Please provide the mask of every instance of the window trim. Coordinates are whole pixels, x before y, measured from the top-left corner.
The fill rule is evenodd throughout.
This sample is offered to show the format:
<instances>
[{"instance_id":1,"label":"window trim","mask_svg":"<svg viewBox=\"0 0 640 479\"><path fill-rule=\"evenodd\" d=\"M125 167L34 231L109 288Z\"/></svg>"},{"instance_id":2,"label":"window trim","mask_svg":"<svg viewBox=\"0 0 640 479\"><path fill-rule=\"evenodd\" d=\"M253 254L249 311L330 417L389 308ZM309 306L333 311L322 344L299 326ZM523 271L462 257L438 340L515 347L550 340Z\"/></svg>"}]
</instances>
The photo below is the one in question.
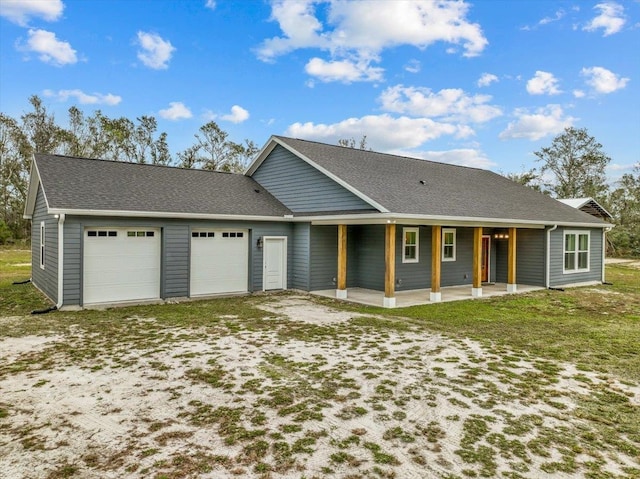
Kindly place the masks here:
<instances>
[{"instance_id":1,"label":"window trim","mask_svg":"<svg viewBox=\"0 0 640 479\"><path fill-rule=\"evenodd\" d=\"M402 236L402 263L419 263L419 227L403 227ZM415 246L415 258L408 258L406 255L406 246ZM406 240L406 233L410 233L415 232L415 244L411 244L407 245Z\"/></svg>"},{"instance_id":2,"label":"window trim","mask_svg":"<svg viewBox=\"0 0 640 479\"><path fill-rule=\"evenodd\" d=\"M590 272L591 243L590 230L565 230L563 233L563 253L562 258L563 274L570 274ZM575 235L575 251L566 251L566 238L571 235ZM566 254L571 252L575 254L574 269L566 269ZM579 253L583 253L587 252L587 268L579 268ZM579 243L579 235L587 235L587 250L580 250Z\"/></svg>"},{"instance_id":3,"label":"window trim","mask_svg":"<svg viewBox=\"0 0 640 479\"><path fill-rule=\"evenodd\" d=\"M441 261L444 262L452 262L456 261L457 239L456 228L442 228L442 239L441 237L442 242ZM445 237L446 233L453 233L453 243L451 244L453 252L452 257L448 258L445 257L445 248L446 244L445 241Z\"/></svg>"},{"instance_id":4,"label":"window trim","mask_svg":"<svg viewBox=\"0 0 640 479\"><path fill-rule=\"evenodd\" d=\"M41 221L40 224L40 268L44 270L45 268L45 261L46 231L45 221Z\"/></svg>"}]
</instances>

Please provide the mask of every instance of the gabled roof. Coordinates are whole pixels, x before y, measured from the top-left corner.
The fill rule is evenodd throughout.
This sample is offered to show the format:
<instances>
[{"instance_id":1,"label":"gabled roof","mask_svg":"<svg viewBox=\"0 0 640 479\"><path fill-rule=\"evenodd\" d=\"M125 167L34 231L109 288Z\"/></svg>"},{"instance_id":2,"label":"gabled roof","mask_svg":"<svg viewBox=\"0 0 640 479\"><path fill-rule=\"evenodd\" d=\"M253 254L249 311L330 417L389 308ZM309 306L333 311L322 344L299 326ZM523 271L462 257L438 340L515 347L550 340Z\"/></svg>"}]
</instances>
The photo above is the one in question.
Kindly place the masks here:
<instances>
[{"instance_id":1,"label":"gabled roof","mask_svg":"<svg viewBox=\"0 0 640 479\"><path fill-rule=\"evenodd\" d=\"M266 217L283 217L292 213L252 178L239 174L80 158L57 155L35 154L26 215L30 216L33 211L38 184L42 185L49 213L97 214L102 213L144 216L188 216L211 217L217 216Z\"/></svg>"},{"instance_id":2,"label":"gabled roof","mask_svg":"<svg viewBox=\"0 0 640 479\"><path fill-rule=\"evenodd\" d=\"M259 167L276 143L281 145L332 178L339 178L345 187L375 207L393 214L449 218L470 218L521 221L526 223L605 226L609 225L599 219L563 204L554 199L512 181L491 171L351 148L273 135L246 173L250 175Z\"/></svg>"},{"instance_id":3,"label":"gabled roof","mask_svg":"<svg viewBox=\"0 0 640 479\"><path fill-rule=\"evenodd\" d=\"M577 198L557 199L561 202L579 210L597 217L602 217L612 219L613 217L607 210L594 199L590 197L583 198Z\"/></svg>"}]
</instances>

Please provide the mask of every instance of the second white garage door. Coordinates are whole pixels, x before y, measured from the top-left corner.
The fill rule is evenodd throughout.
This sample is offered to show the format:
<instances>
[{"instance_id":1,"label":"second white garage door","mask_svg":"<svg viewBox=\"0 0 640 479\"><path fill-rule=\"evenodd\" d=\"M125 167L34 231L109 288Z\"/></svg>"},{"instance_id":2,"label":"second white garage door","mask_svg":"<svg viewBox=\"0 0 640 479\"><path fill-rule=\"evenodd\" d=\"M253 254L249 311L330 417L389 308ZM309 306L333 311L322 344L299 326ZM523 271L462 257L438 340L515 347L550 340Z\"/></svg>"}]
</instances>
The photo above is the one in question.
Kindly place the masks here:
<instances>
[{"instance_id":1,"label":"second white garage door","mask_svg":"<svg viewBox=\"0 0 640 479\"><path fill-rule=\"evenodd\" d=\"M230 293L248 292L248 230L218 229L192 230L191 247L190 296Z\"/></svg>"}]
</instances>

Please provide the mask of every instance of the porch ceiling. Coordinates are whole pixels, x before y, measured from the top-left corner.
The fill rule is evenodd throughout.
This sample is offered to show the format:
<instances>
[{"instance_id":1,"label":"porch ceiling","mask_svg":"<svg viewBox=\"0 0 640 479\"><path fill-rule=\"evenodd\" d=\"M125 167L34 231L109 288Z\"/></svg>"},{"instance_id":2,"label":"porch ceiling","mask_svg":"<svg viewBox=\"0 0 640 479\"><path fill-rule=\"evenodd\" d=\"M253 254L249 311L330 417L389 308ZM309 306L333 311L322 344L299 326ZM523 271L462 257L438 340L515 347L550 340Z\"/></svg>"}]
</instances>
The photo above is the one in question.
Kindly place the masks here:
<instances>
[{"instance_id":1,"label":"porch ceiling","mask_svg":"<svg viewBox=\"0 0 640 479\"><path fill-rule=\"evenodd\" d=\"M477 299L530 292L545 289L544 287L518 284L518 289L516 293L508 293L506 283L496 283L494 284L483 284L482 291L483 296L480 298L473 298L471 285L445 287L441 288L442 298L441 302ZM348 289L346 301L372 306L383 307L384 292L357 287ZM430 304L434 304L429 299L431 289L416 289L418 290L400 291L395 291L396 307L398 308ZM336 289L330 290L324 290L312 291L311 294L336 299Z\"/></svg>"}]
</instances>

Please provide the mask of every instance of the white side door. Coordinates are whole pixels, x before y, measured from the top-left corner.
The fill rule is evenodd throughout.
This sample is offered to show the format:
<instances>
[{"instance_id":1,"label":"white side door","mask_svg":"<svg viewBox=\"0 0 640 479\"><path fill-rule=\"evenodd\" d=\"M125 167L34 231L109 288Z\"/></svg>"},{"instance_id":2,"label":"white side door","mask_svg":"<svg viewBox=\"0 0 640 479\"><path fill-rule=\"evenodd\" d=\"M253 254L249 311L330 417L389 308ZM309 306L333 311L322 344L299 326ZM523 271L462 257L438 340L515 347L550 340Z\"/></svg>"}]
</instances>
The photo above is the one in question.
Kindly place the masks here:
<instances>
[{"instance_id":1,"label":"white side door","mask_svg":"<svg viewBox=\"0 0 640 479\"><path fill-rule=\"evenodd\" d=\"M287 237L263 237L263 290L287 289L287 284L286 278L287 276Z\"/></svg>"}]
</instances>

